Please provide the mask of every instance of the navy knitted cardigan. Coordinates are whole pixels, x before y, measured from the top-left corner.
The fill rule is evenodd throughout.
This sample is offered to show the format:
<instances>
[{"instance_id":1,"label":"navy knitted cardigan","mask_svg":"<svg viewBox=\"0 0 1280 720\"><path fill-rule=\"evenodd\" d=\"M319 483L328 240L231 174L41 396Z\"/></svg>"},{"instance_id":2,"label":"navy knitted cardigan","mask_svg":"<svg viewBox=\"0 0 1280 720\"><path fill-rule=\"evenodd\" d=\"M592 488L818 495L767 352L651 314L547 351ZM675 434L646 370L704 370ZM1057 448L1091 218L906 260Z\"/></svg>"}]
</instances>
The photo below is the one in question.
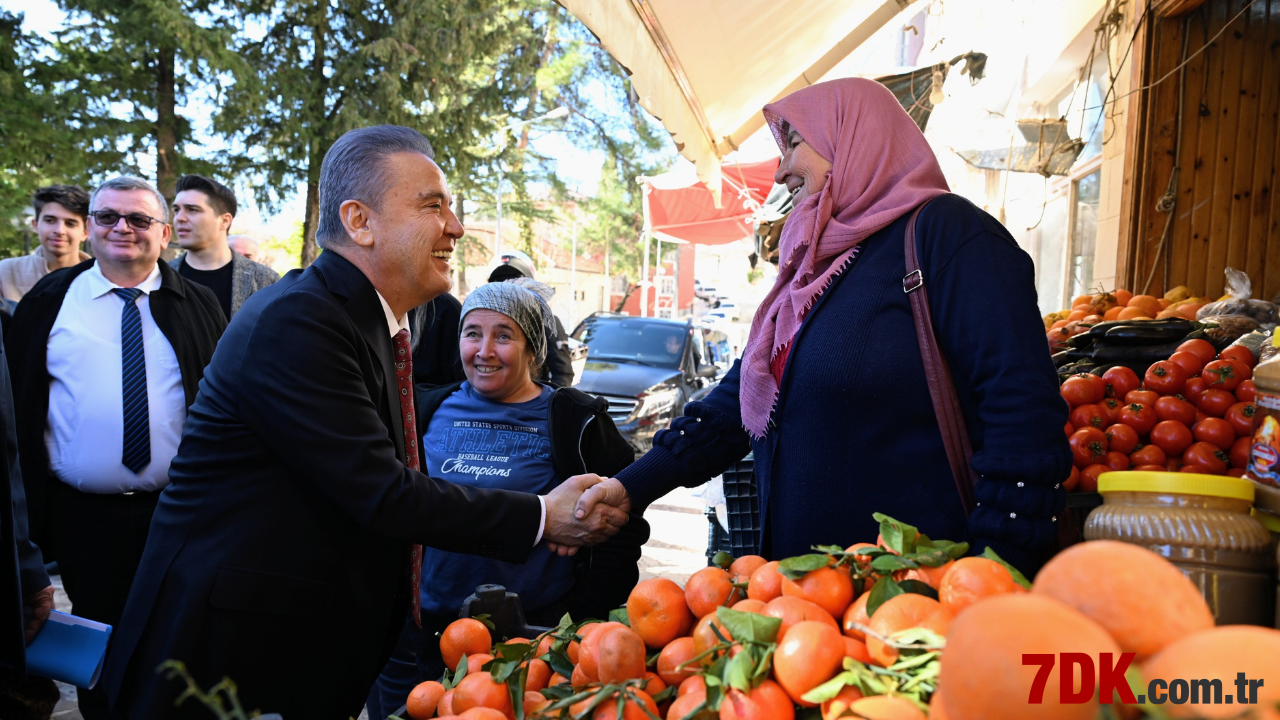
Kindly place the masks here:
<instances>
[{"instance_id":1,"label":"navy knitted cardigan","mask_svg":"<svg viewBox=\"0 0 1280 720\"><path fill-rule=\"evenodd\" d=\"M879 529L871 514L881 512L914 525L930 537L971 542L975 553L988 545L1020 569L1035 571L1055 542L1072 460L1063 430L1067 418L1037 307L1032 260L996 220L958 195L935 198L920 215L917 228L918 250L939 344L950 365L964 411L974 451L973 465L980 478L974 493L979 507L966 519L948 462L925 378L908 298L903 292L905 216L865 240L859 257L836 277L808 313L798 333L784 371L770 429L763 439L752 441L741 425L738 363L704 400L686 405L685 414L656 436L653 449L618 476L640 508L678 486L695 486L720 473L752 449L761 502L765 555L774 559L807 553L813 545L873 542Z\"/></svg>"}]
</instances>

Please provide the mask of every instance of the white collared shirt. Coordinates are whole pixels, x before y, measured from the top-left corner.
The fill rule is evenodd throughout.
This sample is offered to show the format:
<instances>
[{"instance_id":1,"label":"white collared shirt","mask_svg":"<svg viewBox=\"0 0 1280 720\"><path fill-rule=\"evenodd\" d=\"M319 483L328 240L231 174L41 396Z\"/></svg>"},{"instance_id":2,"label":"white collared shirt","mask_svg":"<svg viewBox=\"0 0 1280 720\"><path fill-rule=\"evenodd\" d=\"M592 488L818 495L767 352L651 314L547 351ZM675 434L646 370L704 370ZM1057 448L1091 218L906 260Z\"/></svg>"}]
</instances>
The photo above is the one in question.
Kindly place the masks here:
<instances>
[{"instance_id":1,"label":"white collared shirt","mask_svg":"<svg viewBox=\"0 0 1280 720\"><path fill-rule=\"evenodd\" d=\"M400 330L408 331L412 342L412 334L408 322L407 313L397 319L386 300L380 293L375 291L377 295L385 315L390 335L394 337ZM541 540L545 529L546 513L546 502L544 496L538 496L541 512L539 527L534 543L535 547Z\"/></svg>"},{"instance_id":2,"label":"white collared shirt","mask_svg":"<svg viewBox=\"0 0 1280 720\"><path fill-rule=\"evenodd\" d=\"M45 437L52 472L56 477L83 492L102 494L157 490L167 486L169 465L176 452L187 413L180 366L172 346L154 321L149 306L149 295L162 286L158 265L137 288L143 291L136 304L140 312L147 380L151 462L137 475L122 464L123 433L121 319L124 301L111 290L120 287L106 279L97 263L72 281L48 338L49 407Z\"/></svg>"}]
</instances>

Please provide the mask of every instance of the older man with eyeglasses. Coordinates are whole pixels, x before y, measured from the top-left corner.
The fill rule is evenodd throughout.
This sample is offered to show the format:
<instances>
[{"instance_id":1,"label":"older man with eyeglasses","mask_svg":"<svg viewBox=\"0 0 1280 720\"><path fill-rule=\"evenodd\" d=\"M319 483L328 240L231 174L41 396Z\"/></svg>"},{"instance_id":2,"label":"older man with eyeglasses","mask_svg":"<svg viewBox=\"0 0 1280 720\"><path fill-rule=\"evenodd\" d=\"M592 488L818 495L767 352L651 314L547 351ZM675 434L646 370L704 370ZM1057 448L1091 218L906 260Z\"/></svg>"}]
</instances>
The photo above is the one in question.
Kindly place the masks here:
<instances>
[{"instance_id":1,"label":"older man with eyeglasses","mask_svg":"<svg viewBox=\"0 0 1280 720\"><path fill-rule=\"evenodd\" d=\"M150 182L124 175L104 182L90 197L89 241L96 258L48 274L20 302L6 340L18 418L19 455L29 506L31 536L61 568L64 584L77 615L114 625L119 622L147 538L151 517L162 489L169 483L168 470L202 374L227 323L215 297L209 289L187 280L159 259L171 236L165 200ZM80 712L86 720L108 717L105 692L79 689Z\"/></svg>"}]
</instances>

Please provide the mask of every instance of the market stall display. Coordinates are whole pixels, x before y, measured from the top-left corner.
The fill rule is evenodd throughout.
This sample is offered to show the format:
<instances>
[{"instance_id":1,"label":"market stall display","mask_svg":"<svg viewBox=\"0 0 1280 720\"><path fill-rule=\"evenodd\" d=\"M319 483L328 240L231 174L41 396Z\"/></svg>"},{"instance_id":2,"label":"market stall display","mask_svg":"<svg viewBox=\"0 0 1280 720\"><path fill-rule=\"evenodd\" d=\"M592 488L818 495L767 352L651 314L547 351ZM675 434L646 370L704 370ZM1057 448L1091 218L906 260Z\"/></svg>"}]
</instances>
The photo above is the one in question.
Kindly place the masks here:
<instances>
[{"instance_id":1,"label":"market stall display","mask_svg":"<svg viewBox=\"0 0 1280 720\"><path fill-rule=\"evenodd\" d=\"M693 575L683 588L668 579L648 579L635 586L626 605L604 620L563 618L558 627L531 638L496 638L480 619L461 618L442 633L441 650L451 668L440 681L424 682L414 690L406 710L407 718L607 718L685 720L784 720L804 716L824 718L996 720L1030 717L1095 719L1101 707L1095 690L1077 691L1057 678L1060 668L1024 664L1024 654L1084 653L1091 658L1132 656L1134 679L1218 678L1228 685L1239 671L1253 677L1274 677L1280 657L1280 631L1259 627L1215 628L1212 610L1200 591L1173 563L1136 544L1101 539L1067 548L1047 564L1032 583L989 551L982 557L966 557L968 544L929 539L910 526L878 514L881 531L875 543L816 547L814 553L770 562L759 556L728 558ZM1142 679L1116 682L1105 668L1083 669L1086 684L1125 706L1120 716L1137 718L1142 712L1133 691L1146 692ZM1280 690L1267 682L1249 702L1271 718ZM1029 706L1029 692L1042 692L1042 705ZM1205 708L1192 703L1178 708L1196 712Z\"/></svg>"}]
</instances>

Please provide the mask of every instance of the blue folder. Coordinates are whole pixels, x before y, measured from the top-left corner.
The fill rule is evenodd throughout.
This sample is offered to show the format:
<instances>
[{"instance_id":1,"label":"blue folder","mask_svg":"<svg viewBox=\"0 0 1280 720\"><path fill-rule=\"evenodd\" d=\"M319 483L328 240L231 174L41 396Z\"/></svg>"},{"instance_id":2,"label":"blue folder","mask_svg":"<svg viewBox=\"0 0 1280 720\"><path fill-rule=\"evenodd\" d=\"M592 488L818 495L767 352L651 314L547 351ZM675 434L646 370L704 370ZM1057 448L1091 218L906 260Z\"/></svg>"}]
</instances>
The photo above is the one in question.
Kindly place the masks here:
<instances>
[{"instance_id":1,"label":"blue folder","mask_svg":"<svg viewBox=\"0 0 1280 720\"><path fill-rule=\"evenodd\" d=\"M53 611L34 641L26 648L27 672L88 689L95 687L101 671L112 626L56 611Z\"/></svg>"}]
</instances>

